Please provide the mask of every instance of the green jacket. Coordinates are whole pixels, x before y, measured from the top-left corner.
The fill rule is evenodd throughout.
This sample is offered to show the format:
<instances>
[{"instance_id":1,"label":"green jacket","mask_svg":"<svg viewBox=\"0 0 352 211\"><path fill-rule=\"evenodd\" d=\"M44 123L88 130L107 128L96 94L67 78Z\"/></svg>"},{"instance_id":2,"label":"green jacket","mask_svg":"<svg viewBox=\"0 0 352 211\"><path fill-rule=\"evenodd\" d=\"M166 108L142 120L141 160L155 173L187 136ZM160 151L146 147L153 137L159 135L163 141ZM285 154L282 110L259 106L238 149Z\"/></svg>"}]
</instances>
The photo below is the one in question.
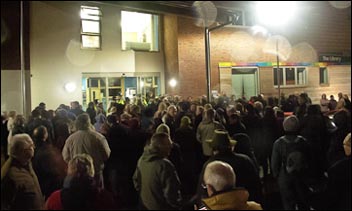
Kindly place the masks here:
<instances>
[{"instance_id":1,"label":"green jacket","mask_svg":"<svg viewBox=\"0 0 352 211\"><path fill-rule=\"evenodd\" d=\"M178 209L181 207L181 203L182 199L180 189L180 182L174 166L169 160L160 156L157 151L150 147L146 147L143 154L140 158L136 169L133 176L133 180L135 188L139 193L144 206L148 209L157 210L165 210Z\"/></svg>"}]
</instances>

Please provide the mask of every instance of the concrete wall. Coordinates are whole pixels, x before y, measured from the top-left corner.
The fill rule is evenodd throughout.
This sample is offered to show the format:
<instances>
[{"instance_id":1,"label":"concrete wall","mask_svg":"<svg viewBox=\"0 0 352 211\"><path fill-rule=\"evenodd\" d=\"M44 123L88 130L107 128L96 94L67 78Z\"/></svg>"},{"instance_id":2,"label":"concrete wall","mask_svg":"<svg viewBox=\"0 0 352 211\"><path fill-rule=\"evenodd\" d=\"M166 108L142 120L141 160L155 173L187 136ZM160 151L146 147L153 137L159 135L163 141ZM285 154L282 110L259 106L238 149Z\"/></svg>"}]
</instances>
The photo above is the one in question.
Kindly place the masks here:
<instances>
[{"instance_id":1,"label":"concrete wall","mask_svg":"<svg viewBox=\"0 0 352 211\"><path fill-rule=\"evenodd\" d=\"M41 102L46 102L48 109L56 109L60 103L69 104L70 101L75 100L82 102L81 83L82 73L113 73L148 72L160 73L163 80L164 64L163 51L153 53L147 52L121 51L120 8L109 5L84 2L64 2L32 1L30 7L30 45L31 63L32 109ZM102 15L101 29L102 37L102 50L80 50L80 5L97 6L101 7ZM72 93L67 93L64 88L64 85L69 82L76 82L77 89ZM161 83L161 89L164 93L165 87Z\"/></svg>"},{"instance_id":2,"label":"concrete wall","mask_svg":"<svg viewBox=\"0 0 352 211\"><path fill-rule=\"evenodd\" d=\"M25 71L25 81L26 85L25 87L27 95L25 99L23 99L23 89L21 85L22 81L21 80L21 70L1 70L1 111L11 111L13 110L17 112L17 114L29 114L31 101L30 96L30 78L29 71ZM26 110L24 113L23 106L23 100L27 101L26 102Z\"/></svg>"}]
</instances>

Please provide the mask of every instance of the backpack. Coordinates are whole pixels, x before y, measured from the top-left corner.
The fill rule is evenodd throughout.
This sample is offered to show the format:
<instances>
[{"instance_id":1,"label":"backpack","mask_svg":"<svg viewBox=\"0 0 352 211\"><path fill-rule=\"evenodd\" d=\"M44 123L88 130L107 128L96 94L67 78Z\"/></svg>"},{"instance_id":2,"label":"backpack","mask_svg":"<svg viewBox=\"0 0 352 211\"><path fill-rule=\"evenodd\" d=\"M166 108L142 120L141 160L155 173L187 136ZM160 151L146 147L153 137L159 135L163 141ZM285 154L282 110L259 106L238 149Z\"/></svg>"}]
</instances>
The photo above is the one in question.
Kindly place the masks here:
<instances>
[{"instance_id":1,"label":"backpack","mask_svg":"<svg viewBox=\"0 0 352 211\"><path fill-rule=\"evenodd\" d=\"M304 138L300 136L297 136L297 137L293 142L288 140L284 137L285 143L283 154L284 154L283 165L287 174L292 175L303 174L309 167L308 163L307 150L307 143L306 143Z\"/></svg>"}]
</instances>

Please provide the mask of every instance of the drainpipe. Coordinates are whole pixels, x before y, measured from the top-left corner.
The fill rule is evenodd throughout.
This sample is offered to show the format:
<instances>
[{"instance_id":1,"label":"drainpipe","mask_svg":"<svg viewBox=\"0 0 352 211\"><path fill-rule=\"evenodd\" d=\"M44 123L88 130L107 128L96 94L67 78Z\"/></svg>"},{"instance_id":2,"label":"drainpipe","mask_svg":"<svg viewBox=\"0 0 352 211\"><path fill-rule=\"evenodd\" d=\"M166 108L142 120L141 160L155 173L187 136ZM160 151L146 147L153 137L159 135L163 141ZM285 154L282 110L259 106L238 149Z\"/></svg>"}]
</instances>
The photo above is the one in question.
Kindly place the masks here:
<instances>
[{"instance_id":1,"label":"drainpipe","mask_svg":"<svg viewBox=\"0 0 352 211\"><path fill-rule=\"evenodd\" d=\"M23 5L23 1L21 1L20 4L20 53L21 71L21 86L22 96L23 114L26 118L27 117L27 113L26 96L26 88L25 69L24 48L24 16Z\"/></svg>"},{"instance_id":2,"label":"drainpipe","mask_svg":"<svg viewBox=\"0 0 352 211\"><path fill-rule=\"evenodd\" d=\"M230 16L230 18L227 22L211 28L205 27L205 41L206 67L206 71L207 89L207 98L210 103L211 100L211 71L210 52L210 32L217 29L221 28L227 25L231 24L235 25L235 23L238 19L240 17L234 14L233 16Z\"/></svg>"}]
</instances>

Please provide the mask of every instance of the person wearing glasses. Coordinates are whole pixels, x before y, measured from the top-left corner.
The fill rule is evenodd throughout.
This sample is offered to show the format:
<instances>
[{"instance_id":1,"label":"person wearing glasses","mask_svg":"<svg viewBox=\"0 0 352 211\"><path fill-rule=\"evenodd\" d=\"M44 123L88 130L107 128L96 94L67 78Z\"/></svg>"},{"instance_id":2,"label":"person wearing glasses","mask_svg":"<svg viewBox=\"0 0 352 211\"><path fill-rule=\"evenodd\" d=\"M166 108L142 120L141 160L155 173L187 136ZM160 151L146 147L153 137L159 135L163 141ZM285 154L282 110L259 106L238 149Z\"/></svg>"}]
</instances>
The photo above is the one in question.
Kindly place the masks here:
<instances>
[{"instance_id":1,"label":"person wearing glasses","mask_svg":"<svg viewBox=\"0 0 352 211\"><path fill-rule=\"evenodd\" d=\"M220 161L213 161L208 164L205 169L203 180L203 186L206 190L209 197L207 198L203 198L202 200L206 207L201 209L214 210L262 210L261 205L253 201L248 201L249 194L247 190L243 188L236 188L236 175L232 167L227 163Z\"/></svg>"}]
</instances>

